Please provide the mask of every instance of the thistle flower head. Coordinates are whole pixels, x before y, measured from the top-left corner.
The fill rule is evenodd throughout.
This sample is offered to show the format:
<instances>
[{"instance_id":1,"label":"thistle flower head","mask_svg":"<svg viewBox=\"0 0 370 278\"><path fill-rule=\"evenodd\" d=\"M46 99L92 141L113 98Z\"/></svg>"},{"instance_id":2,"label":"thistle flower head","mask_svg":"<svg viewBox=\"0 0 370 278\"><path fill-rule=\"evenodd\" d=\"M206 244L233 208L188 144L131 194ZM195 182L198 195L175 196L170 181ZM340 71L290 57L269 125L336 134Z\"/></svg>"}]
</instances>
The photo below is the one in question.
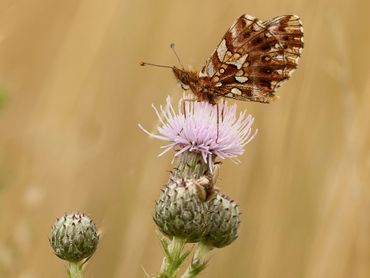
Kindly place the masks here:
<instances>
[{"instance_id":1,"label":"thistle flower head","mask_svg":"<svg viewBox=\"0 0 370 278\"><path fill-rule=\"evenodd\" d=\"M95 252L99 239L95 225L91 219L84 214L78 213L72 213L70 214L66 214L57 220L52 227L51 235L49 241L55 253L59 258L72 262L78 262L91 256Z\"/></svg>"},{"instance_id":2,"label":"thistle flower head","mask_svg":"<svg viewBox=\"0 0 370 278\"><path fill-rule=\"evenodd\" d=\"M178 103L177 112L173 107L170 97L167 96L166 105L158 108L152 106L160 121L159 127L157 128L158 134L154 134L146 130L140 125L141 129L152 137L162 140L170 142L170 144L163 146L164 150L160 155L165 153L172 149L176 150L175 156L187 151L200 153L206 163L212 161L212 157L229 158L236 162L240 161L236 158L244 152L244 148L254 137L256 132L252 133L252 126L254 119L251 115L247 115L246 110L238 114L236 104L230 105L224 100L217 104L213 105L207 102L198 102L190 100L190 96L184 96Z\"/></svg>"}]
</instances>

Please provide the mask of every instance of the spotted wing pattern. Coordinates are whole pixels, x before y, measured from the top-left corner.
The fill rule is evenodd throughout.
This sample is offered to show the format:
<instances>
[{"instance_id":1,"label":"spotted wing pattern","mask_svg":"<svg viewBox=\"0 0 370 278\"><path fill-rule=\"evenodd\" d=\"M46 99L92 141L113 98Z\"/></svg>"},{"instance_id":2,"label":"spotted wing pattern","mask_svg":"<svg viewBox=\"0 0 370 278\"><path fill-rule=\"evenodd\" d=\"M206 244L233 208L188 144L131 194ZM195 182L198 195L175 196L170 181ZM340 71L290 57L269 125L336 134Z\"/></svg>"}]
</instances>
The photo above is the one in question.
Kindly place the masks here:
<instances>
[{"instance_id":1,"label":"spotted wing pattern","mask_svg":"<svg viewBox=\"0 0 370 278\"><path fill-rule=\"evenodd\" d=\"M281 85L283 81L287 80L296 68L303 48L303 29L302 24L298 16L292 15L279 16L267 21L263 22L252 16L248 15L244 15L237 19L224 36L214 52L199 73L199 78L205 78L209 79L216 95L219 96L241 100L262 102L267 103L276 98L275 93L276 89Z\"/></svg>"}]
</instances>

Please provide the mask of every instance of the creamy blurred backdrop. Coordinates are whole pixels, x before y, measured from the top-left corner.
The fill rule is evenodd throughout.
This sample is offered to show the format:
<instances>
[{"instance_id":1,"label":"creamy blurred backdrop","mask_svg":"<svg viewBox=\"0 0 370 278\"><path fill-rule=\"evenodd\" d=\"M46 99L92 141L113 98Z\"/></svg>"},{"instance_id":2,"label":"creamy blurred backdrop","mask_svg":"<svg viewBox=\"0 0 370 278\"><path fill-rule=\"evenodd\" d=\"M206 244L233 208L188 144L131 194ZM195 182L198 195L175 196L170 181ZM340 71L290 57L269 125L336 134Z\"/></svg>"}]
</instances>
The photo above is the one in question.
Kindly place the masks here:
<instances>
[{"instance_id":1,"label":"creamy blurred backdrop","mask_svg":"<svg viewBox=\"0 0 370 278\"><path fill-rule=\"evenodd\" d=\"M368 123L370 116L370 75L369 2L365 0L351 1L338 0L226 1L205 0L201 1L87 0L0 0L0 277L66 277L65 264L54 256L47 242L51 224L66 211L84 211L93 218L103 233L99 247L86 269L86 277L145 277L141 267L154 274L160 267L162 251L156 236L152 216L154 202L167 178L171 160L171 153L157 159L161 142L150 139L138 129L137 122L152 130L158 122L149 105L163 103L167 95L178 97L181 93L170 70L139 67L141 60L171 65L178 63L168 45L174 41L183 63L199 69L218 43L221 37L234 20L244 12L265 20L281 14L298 14L303 20L305 32L305 47L298 71L279 89L280 101L269 105L238 102L239 109L248 109L255 117L259 134L248 147L240 165L225 161L221 170L220 188L238 202L243 213L239 239L229 247L213 251L209 265L202 277L229 278L361 278L370 277L370 132Z\"/></svg>"}]
</instances>

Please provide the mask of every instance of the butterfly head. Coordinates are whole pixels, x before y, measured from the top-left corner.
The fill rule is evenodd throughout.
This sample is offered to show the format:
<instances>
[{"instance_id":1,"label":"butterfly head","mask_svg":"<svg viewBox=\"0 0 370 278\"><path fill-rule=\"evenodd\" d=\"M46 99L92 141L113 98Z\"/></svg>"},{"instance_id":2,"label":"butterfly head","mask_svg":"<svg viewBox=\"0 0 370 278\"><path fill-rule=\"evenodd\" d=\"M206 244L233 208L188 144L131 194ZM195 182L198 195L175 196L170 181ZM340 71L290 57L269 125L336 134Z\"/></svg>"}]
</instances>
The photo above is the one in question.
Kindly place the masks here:
<instances>
[{"instance_id":1,"label":"butterfly head","mask_svg":"<svg viewBox=\"0 0 370 278\"><path fill-rule=\"evenodd\" d=\"M173 69L174 74L177 79L183 84L185 85L189 85L190 81L190 79L189 72L184 70L185 69L180 69L174 66Z\"/></svg>"},{"instance_id":2,"label":"butterfly head","mask_svg":"<svg viewBox=\"0 0 370 278\"><path fill-rule=\"evenodd\" d=\"M175 76L181 83L182 87L186 86L186 87L190 86L190 88L192 84L196 83L197 78L196 73L189 70L181 69L174 66L173 69L172 67Z\"/></svg>"}]
</instances>

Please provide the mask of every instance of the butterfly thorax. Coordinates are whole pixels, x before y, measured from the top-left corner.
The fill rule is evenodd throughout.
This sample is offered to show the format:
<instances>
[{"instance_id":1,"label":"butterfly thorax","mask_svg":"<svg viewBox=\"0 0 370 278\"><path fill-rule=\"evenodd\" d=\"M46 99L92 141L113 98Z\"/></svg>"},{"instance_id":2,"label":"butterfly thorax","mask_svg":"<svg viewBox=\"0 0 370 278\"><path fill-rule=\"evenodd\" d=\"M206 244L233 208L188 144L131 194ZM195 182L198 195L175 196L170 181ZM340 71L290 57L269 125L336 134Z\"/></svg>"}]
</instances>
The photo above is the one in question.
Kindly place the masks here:
<instances>
[{"instance_id":1,"label":"butterfly thorax","mask_svg":"<svg viewBox=\"0 0 370 278\"><path fill-rule=\"evenodd\" d=\"M184 89L190 88L195 95L198 101L206 101L212 104L216 104L217 100L217 96L212 89L214 85L210 78L206 76L201 78L196 71L190 70L180 69L176 67L173 67L173 72L176 77L181 83Z\"/></svg>"}]
</instances>

